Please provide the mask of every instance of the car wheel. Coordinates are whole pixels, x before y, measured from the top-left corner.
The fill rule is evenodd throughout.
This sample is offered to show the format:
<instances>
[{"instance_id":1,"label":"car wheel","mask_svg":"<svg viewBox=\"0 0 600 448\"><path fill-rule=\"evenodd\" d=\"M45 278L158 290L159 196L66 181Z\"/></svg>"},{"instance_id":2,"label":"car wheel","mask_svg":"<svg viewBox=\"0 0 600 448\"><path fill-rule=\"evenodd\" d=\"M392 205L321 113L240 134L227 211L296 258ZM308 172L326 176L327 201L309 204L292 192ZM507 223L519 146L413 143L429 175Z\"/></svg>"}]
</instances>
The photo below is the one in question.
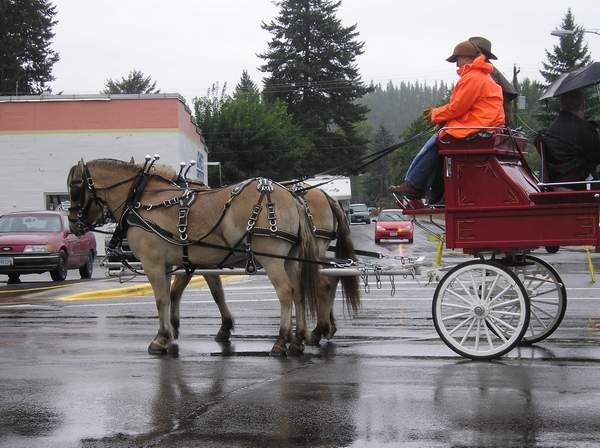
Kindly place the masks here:
<instances>
[{"instance_id":1,"label":"car wheel","mask_svg":"<svg viewBox=\"0 0 600 448\"><path fill-rule=\"evenodd\" d=\"M58 266L54 270L50 271L50 275L53 281L64 281L67 276L67 254L63 251L60 252Z\"/></svg>"},{"instance_id":2,"label":"car wheel","mask_svg":"<svg viewBox=\"0 0 600 448\"><path fill-rule=\"evenodd\" d=\"M369 224L371 224L371 220L369 219L367 219L366 222L367 226Z\"/></svg>"},{"instance_id":3,"label":"car wheel","mask_svg":"<svg viewBox=\"0 0 600 448\"><path fill-rule=\"evenodd\" d=\"M94 261L94 257L93 253L90 252L88 255L87 260L85 265L80 268L79 267L79 272L82 279L89 279L92 277Z\"/></svg>"},{"instance_id":4,"label":"car wheel","mask_svg":"<svg viewBox=\"0 0 600 448\"><path fill-rule=\"evenodd\" d=\"M20 279L20 274L18 273L12 273L8 274L8 284L16 284L21 282Z\"/></svg>"},{"instance_id":5,"label":"car wheel","mask_svg":"<svg viewBox=\"0 0 600 448\"><path fill-rule=\"evenodd\" d=\"M375 244L380 244L380 239L375 239Z\"/></svg>"},{"instance_id":6,"label":"car wheel","mask_svg":"<svg viewBox=\"0 0 600 448\"><path fill-rule=\"evenodd\" d=\"M409 238L411 239L408 239L408 243L411 244L413 243L413 238Z\"/></svg>"},{"instance_id":7,"label":"car wheel","mask_svg":"<svg viewBox=\"0 0 600 448\"><path fill-rule=\"evenodd\" d=\"M553 254L558 252L559 250L559 246L545 246L545 249L548 253Z\"/></svg>"}]
</instances>

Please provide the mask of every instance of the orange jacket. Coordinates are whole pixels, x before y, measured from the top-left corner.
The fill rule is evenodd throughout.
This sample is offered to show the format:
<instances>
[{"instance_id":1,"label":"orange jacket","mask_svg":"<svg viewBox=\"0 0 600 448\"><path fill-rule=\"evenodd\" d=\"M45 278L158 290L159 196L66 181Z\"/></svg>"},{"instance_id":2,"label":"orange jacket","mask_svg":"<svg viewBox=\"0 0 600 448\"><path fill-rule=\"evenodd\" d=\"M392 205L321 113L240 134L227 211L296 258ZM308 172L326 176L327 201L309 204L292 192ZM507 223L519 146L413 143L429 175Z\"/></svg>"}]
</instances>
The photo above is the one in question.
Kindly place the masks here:
<instances>
[{"instance_id":1,"label":"orange jacket","mask_svg":"<svg viewBox=\"0 0 600 448\"><path fill-rule=\"evenodd\" d=\"M502 91L501 87L491 78L490 74L493 70L493 65L485 61L484 57L480 55L470 64L465 65L457 70L460 77L450 96L450 102L443 106L432 109L431 118L435 124L444 124L448 127L499 127L504 125L505 120ZM457 138L463 138L477 132L479 129L448 129L440 134L442 135L449 134Z\"/></svg>"}]
</instances>

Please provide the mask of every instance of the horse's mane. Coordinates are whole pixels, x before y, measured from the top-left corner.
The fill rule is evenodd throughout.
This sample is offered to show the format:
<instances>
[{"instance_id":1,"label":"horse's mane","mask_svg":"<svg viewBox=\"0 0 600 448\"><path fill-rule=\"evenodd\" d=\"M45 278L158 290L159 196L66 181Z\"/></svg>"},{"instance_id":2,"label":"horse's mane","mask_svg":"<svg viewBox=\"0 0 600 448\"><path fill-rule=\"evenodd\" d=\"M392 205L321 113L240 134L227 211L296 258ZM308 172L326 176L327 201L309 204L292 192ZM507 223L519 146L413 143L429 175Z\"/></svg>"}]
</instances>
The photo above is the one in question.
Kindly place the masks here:
<instances>
[{"instance_id":1,"label":"horse's mane","mask_svg":"<svg viewBox=\"0 0 600 448\"><path fill-rule=\"evenodd\" d=\"M107 158L103 159L96 159L89 162L96 164L101 165L105 167L123 168L129 171L133 172L137 172L141 169L143 165L139 164L134 164L122 160ZM156 175L164 177L168 179L173 178L176 174L174 169L172 167L165 165L154 165L151 172Z\"/></svg>"}]
</instances>

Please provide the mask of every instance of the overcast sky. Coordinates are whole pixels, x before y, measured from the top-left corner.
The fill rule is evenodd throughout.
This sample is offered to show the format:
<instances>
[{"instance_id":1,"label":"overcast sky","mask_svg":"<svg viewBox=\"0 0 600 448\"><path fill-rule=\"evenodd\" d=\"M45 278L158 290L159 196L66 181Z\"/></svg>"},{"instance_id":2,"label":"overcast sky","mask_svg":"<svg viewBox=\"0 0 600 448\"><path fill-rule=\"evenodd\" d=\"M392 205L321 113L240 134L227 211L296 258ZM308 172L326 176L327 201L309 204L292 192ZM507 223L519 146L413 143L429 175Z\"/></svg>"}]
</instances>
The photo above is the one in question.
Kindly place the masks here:
<instances>
[{"instance_id":1,"label":"overcast sky","mask_svg":"<svg viewBox=\"0 0 600 448\"><path fill-rule=\"evenodd\" d=\"M213 82L227 82L230 88L234 87L245 68L258 84L264 75L258 70L261 60L255 55L266 50L270 35L259 26L277 15L277 8L271 0L55 0L58 23L53 47L62 58L54 67L53 93L99 93L108 78L119 79L135 68L152 77L162 92L179 92L190 101L194 96L203 96ZM567 9L571 7L578 24L589 29L600 29L600 15L596 0L506 0L502 1L440 0L343 0L338 15L345 27L357 23L361 41L365 41L365 52L357 61L364 81L382 82L456 80L455 66L445 61L455 44L472 35L480 35L492 40L494 53L498 56L497 66L510 80L514 63L521 69L520 77L540 78L539 71L546 49L550 49L559 39L550 35L551 30L558 27ZM585 34L594 61L600 58L600 35Z\"/></svg>"}]
</instances>

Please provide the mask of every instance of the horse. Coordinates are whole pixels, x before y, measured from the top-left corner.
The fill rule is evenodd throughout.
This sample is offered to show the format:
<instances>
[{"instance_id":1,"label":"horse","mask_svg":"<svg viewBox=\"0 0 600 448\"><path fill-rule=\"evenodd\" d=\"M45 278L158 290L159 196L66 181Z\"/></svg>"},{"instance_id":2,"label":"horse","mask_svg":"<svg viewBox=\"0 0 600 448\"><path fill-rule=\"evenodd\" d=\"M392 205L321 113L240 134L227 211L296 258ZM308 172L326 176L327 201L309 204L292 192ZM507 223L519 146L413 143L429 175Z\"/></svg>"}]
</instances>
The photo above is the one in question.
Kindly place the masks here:
<instances>
[{"instance_id":1,"label":"horse","mask_svg":"<svg viewBox=\"0 0 600 448\"><path fill-rule=\"evenodd\" d=\"M318 271L318 244L313 234L305 208L288 189L265 178L250 179L241 183L217 189L192 188L183 178L185 186L181 187L177 182L182 180L172 169L146 162L143 166L112 159L97 159L86 163L82 160L70 169L67 179L70 201L68 217L71 231L78 236L113 219L118 223L116 232L125 234L132 249L141 262L154 292L159 320L159 329L147 348L150 354L166 354L175 343L179 319L178 301L171 305L171 275L173 266L196 267L213 268L245 265L249 273L255 272L258 263L262 267L275 289L281 308L279 333L270 353L279 356L286 354L289 341L289 354L298 355L304 351L307 311L312 316L319 314L318 289L321 280ZM296 333L292 333L292 303L296 310ZM210 279L211 288L221 289L220 280ZM267 214L262 213L265 198Z\"/></svg>"},{"instance_id":2,"label":"horse","mask_svg":"<svg viewBox=\"0 0 600 448\"><path fill-rule=\"evenodd\" d=\"M338 202L321 190L302 183L283 183L295 186L292 190L297 196L305 208L312 226L313 233L317 240L319 258L324 258L332 240L336 239L335 258L344 260L355 259L353 243L350 237L350 228L345 214ZM310 333L307 329L304 340L310 345L318 345L322 337L330 340L337 330L333 307L338 283L341 279L343 295L347 309L351 312L356 313L360 306L358 279L353 276L338 277L321 275L319 280L318 299L319 304L316 327ZM213 275L203 275L221 315L221 326L215 337L216 342L229 342L234 323L233 318L226 304L224 290L219 276ZM191 273L179 273L175 275L171 290L171 310L174 315L173 326L179 329L179 307L183 293L193 276Z\"/></svg>"}]
</instances>

